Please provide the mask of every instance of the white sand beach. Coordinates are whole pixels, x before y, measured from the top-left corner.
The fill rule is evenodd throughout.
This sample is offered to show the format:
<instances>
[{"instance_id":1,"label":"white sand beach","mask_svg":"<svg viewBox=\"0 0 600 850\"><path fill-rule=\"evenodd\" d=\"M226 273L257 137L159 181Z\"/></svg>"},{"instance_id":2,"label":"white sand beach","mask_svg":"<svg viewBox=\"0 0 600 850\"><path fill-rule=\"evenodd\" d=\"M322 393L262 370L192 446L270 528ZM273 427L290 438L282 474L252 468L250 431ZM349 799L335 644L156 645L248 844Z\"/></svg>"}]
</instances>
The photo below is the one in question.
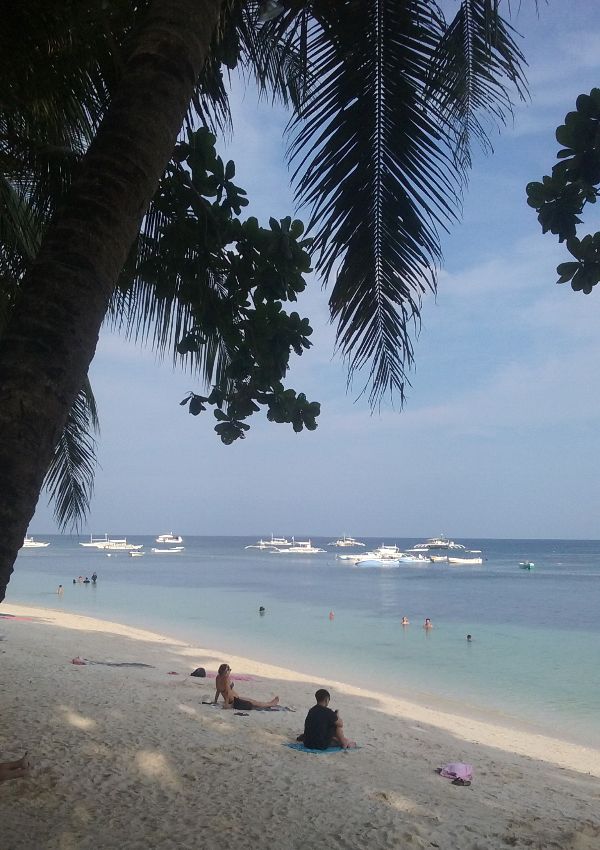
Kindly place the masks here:
<instances>
[{"instance_id":1,"label":"white sand beach","mask_svg":"<svg viewBox=\"0 0 600 850\"><path fill-rule=\"evenodd\" d=\"M592 749L427 708L401 700L198 647L149 632L82 616L4 603L0 608L0 760L18 758L27 749L33 765L29 777L0 784L0 847L4 850L89 850L253 847L283 850L371 848L439 848L443 850L495 850L499 848L595 850L600 846L600 753ZM357 751L320 755L296 752L283 746L300 732L316 687L329 687L348 734L362 746ZM201 703L214 697L214 681L188 677L197 665L214 671L226 659L235 673L256 677L236 684L239 693L264 700L276 693L293 712L254 712L242 717ZM455 760L475 766L471 787L454 786L434 770ZM153 666L136 667L70 663L76 655L97 662L128 662Z\"/></svg>"}]
</instances>

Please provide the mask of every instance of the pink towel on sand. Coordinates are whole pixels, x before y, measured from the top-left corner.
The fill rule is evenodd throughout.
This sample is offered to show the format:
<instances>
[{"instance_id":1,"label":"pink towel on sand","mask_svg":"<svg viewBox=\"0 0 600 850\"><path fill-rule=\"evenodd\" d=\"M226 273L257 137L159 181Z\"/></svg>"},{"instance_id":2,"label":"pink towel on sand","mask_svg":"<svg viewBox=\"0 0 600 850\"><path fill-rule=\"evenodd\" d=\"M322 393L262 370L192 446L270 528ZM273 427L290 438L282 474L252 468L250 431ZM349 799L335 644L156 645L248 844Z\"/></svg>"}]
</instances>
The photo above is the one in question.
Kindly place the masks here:
<instances>
[{"instance_id":1,"label":"pink towel on sand","mask_svg":"<svg viewBox=\"0 0 600 850\"><path fill-rule=\"evenodd\" d=\"M447 778L456 779L461 779L467 781L471 781L473 774L473 769L472 765L465 763L448 763L441 768L440 775Z\"/></svg>"}]
</instances>

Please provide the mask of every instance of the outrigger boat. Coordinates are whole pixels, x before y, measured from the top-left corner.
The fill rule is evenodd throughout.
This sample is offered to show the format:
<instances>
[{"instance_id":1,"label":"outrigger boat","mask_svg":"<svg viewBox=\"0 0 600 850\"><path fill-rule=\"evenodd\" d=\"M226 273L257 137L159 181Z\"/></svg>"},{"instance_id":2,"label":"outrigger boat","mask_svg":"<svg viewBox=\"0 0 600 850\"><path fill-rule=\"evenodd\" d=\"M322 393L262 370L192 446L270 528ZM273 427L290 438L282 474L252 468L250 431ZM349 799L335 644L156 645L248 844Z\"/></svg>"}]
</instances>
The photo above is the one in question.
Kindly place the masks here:
<instances>
[{"instance_id":1,"label":"outrigger boat","mask_svg":"<svg viewBox=\"0 0 600 850\"><path fill-rule=\"evenodd\" d=\"M342 538L340 538L334 542L329 543L328 545L340 548L355 547L364 547L366 544L355 539L344 535Z\"/></svg>"},{"instance_id":2,"label":"outrigger boat","mask_svg":"<svg viewBox=\"0 0 600 850\"><path fill-rule=\"evenodd\" d=\"M287 538L281 537L276 537L272 535L270 541L261 539L257 543L246 546L245 549L251 549L255 548L263 550L264 549L280 549L284 547L289 547L293 545L293 538L291 543Z\"/></svg>"},{"instance_id":3,"label":"outrigger boat","mask_svg":"<svg viewBox=\"0 0 600 850\"><path fill-rule=\"evenodd\" d=\"M322 553L327 551L321 548L312 546L310 538L308 541L296 541L292 537L292 545L289 545L288 548L275 548L271 550L272 553L279 554L311 554Z\"/></svg>"}]
</instances>

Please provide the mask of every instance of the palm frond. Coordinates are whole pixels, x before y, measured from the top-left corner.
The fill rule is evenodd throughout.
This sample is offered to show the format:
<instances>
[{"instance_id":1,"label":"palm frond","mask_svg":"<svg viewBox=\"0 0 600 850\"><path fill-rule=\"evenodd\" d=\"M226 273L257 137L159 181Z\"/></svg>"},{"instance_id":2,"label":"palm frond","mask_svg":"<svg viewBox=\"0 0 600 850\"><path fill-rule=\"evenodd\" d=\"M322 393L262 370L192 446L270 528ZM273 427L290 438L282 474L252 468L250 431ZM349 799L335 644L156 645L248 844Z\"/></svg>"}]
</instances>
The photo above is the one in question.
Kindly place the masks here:
<instances>
[{"instance_id":1,"label":"palm frond","mask_svg":"<svg viewBox=\"0 0 600 850\"><path fill-rule=\"evenodd\" d=\"M318 76L312 72L310 64L300 52L305 42L302 36L309 19L308 8L302 9L294 15L286 16L284 25L275 20L261 26L259 22L260 4L257 0L251 0L243 5L242 12L236 23L240 47L240 63L247 77L253 79L258 88L259 96L269 98L286 106L291 106L298 112L314 87L318 84Z\"/></svg>"},{"instance_id":2,"label":"palm frond","mask_svg":"<svg viewBox=\"0 0 600 850\"><path fill-rule=\"evenodd\" d=\"M455 215L460 196L460 180L452 165L437 112L426 109L422 95L430 58L441 35L436 17L415 14L415 4L382 0L355 2L351 15L322 2L313 4L315 17L307 29L304 53L319 72L320 85L291 126L290 158L296 164L295 176L298 200L312 210L308 231L314 233L318 269L326 278L337 267L337 277L330 299L331 316L338 321L338 340L352 373L370 364L371 400L372 404L388 390L397 390L403 398L407 367L412 363L413 351L408 326L418 319L422 292L434 288L433 267L440 254L437 226L445 227ZM361 40L356 39L357 20L361 27Z\"/></svg>"},{"instance_id":3,"label":"palm frond","mask_svg":"<svg viewBox=\"0 0 600 850\"><path fill-rule=\"evenodd\" d=\"M53 503L55 519L62 530L69 526L76 529L81 526L88 513L97 463L93 433L98 433L99 427L96 406L92 391L87 379L85 384L70 411L67 422L55 449L54 455L45 480L45 486Z\"/></svg>"},{"instance_id":4,"label":"palm frond","mask_svg":"<svg viewBox=\"0 0 600 850\"><path fill-rule=\"evenodd\" d=\"M523 71L525 59L515 39L516 31L499 16L499 0L462 0L457 14L447 27L433 58L427 92L428 96L436 100L455 136L455 149L458 166L463 169L471 166L470 149L473 139L486 151L491 151L489 129L498 123L503 124L512 113L512 100L505 83L507 79L522 100L526 97L527 84Z\"/></svg>"},{"instance_id":5,"label":"palm frond","mask_svg":"<svg viewBox=\"0 0 600 850\"><path fill-rule=\"evenodd\" d=\"M310 210L309 233L315 237L316 268L326 278L336 273L330 300L331 319L337 322L337 341L349 364L349 381L358 370L367 369L371 404L376 404L386 392L398 392L402 401L413 356L412 336L419 326L422 295L435 287L435 270L441 256L440 235L460 213L467 160L456 161L456 121L449 118L448 101L431 95L432 66L448 29L435 0L351 0L339 4L321 0L306 4L290 4L286 13L275 22L281 38L293 37L300 57L318 74L319 86L312 90L290 123L289 153L298 202ZM509 102L508 86L519 81L519 55L500 19L496 0L469 0L471 13L476 6L486 7L490 17L469 29L473 49L466 59L472 80L495 75L495 83L478 84L484 93L472 105L497 117ZM491 61L483 56L484 45L494 44ZM450 50L445 77L455 74Z\"/></svg>"}]
</instances>

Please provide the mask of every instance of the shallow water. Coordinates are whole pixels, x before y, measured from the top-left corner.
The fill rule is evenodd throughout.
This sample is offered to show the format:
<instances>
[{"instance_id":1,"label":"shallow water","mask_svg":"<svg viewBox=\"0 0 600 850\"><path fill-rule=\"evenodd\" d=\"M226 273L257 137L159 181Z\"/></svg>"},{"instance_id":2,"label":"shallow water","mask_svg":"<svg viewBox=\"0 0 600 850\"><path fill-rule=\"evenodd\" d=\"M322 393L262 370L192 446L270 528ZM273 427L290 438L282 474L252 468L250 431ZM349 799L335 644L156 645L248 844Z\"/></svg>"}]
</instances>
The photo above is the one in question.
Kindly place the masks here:
<instances>
[{"instance_id":1,"label":"shallow water","mask_svg":"<svg viewBox=\"0 0 600 850\"><path fill-rule=\"evenodd\" d=\"M448 701L448 707L510 724L519 723L560 737L600 747L600 618L600 541L460 540L470 548L484 550L483 566L403 565L396 569L357 568L335 558L334 549L317 556L278 555L244 548L253 538L187 537L183 554L159 556L150 554L153 537L130 538L149 551L143 558L130 558L125 552L111 555L78 547L76 537L49 536L50 548L20 551L6 601L48 606L132 624L323 677L323 684L335 679L424 702ZM98 585L73 585L71 578L97 570ZM364 539L370 548L385 542L407 548L417 540ZM519 560L532 559L537 566L530 572L519 569ZM429 633L422 628L423 619L430 616L435 627ZM313 538L313 544L324 546L333 538ZM403 614L411 619L408 628L399 625ZM61 598L54 591L60 582L66 589ZM265 617L258 614L260 604L266 607Z\"/></svg>"}]
</instances>

